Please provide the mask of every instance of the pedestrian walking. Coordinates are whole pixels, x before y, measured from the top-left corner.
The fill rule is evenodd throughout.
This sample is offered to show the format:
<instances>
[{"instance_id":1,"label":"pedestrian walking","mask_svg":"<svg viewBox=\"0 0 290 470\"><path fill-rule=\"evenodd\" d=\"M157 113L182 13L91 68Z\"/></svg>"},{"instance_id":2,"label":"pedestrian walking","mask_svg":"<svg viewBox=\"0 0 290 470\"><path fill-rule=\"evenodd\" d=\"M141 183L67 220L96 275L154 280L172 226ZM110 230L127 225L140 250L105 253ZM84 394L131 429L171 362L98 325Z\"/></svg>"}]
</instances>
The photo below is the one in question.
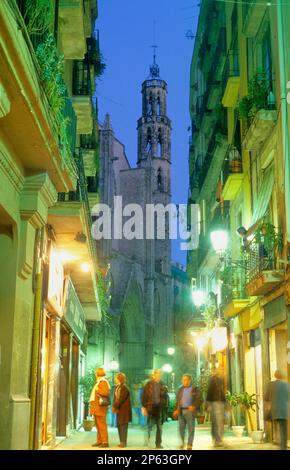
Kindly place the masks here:
<instances>
[{"instance_id":1,"label":"pedestrian walking","mask_svg":"<svg viewBox=\"0 0 290 470\"><path fill-rule=\"evenodd\" d=\"M149 444L154 424L156 427L156 432L155 443L157 449L162 449L162 428L164 416L164 408L166 407L167 389L166 385L161 381L162 375L161 369L156 369L153 374L153 378L145 385L142 399L143 411L144 416L147 416L148 420L148 442Z\"/></svg>"},{"instance_id":2,"label":"pedestrian walking","mask_svg":"<svg viewBox=\"0 0 290 470\"><path fill-rule=\"evenodd\" d=\"M271 381L267 386L264 398L265 402L269 405L268 410L268 415L265 419L269 419L277 423L279 431L279 444L281 450L287 450L287 441L289 412L289 408L290 388L288 383L283 379L283 375L280 370L276 370L275 375L275 381Z\"/></svg>"},{"instance_id":3,"label":"pedestrian walking","mask_svg":"<svg viewBox=\"0 0 290 470\"><path fill-rule=\"evenodd\" d=\"M192 449L195 431L195 418L200 406L202 402L201 394L199 390L192 382L192 378L190 374L184 374L182 378L182 384L178 390L176 396L176 404L175 409L173 413L173 418L178 418L179 424L179 429L181 440L181 444L180 449L184 449L185 443L185 435L187 429L187 449L190 450Z\"/></svg>"},{"instance_id":4,"label":"pedestrian walking","mask_svg":"<svg viewBox=\"0 0 290 470\"><path fill-rule=\"evenodd\" d=\"M122 373L118 373L116 376L116 386L113 403L112 410L117 416L117 424L120 442L119 447L124 448L127 446L128 425L132 418L132 410L130 394L129 390L126 384L126 375Z\"/></svg>"},{"instance_id":5,"label":"pedestrian walking","mask_svg":"<svg viewBox=\"0 0 290 470\"><path fill-rule=\"evenodd\" d=\"M223 447L224 426L225 406L226 404L224 380L222 375L217 370L210 379L209 384L206 401L208 402L210 410L211 418L211 428L212 436L214 443L214 447Z\"/></svg>"},{"instance_id":6,"label":"pedestrian walking","mask_svg":"<svg viewBox=\"0 0 290 470\"><path fill-rule=\"evenodd\" d=\"M97 431L97 437L96 442L91 446L96 447L109 447L108 438L108 433L106 420L109 404L110 406L110 386L108 381L106 378L106 371L102 368L96 368L96 383L91 393L90 398L90 413L95 417L95 423Z\"/></svg>"}]
</instances>

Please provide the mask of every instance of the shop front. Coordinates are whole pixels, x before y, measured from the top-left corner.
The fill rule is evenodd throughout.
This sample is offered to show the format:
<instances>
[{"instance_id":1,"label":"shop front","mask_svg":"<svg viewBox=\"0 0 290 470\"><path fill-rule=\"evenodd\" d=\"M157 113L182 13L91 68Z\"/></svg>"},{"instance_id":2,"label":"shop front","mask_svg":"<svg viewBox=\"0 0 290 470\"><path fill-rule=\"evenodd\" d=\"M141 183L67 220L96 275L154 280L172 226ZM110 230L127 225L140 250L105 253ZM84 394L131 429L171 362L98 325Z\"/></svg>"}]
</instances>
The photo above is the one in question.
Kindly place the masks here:
<instances>
[{"instance_id":1,"label":"shop front","mask_svg":"<svg viewBox=\"0 0 290 470\"><path fill-rule=\"evenodd\" d=\"M275 379L274 375L276 370L278 369L282 372L284 379L289 381L288 369L289 367L288 360L288 347L289 343L288 336L288 323L287 319L288 315L288 308L286 304L284 294L264 305L264 315L265 319L264 324L265 332L267 339L268 369L268 381ZM278 442L278 431L274 423L272 423L271 429L269 429L270 438L275 442ZM289 431L287 436L290 437Z\"/></svg>"},{"instance_id":2,"label":"shop front","mask_svg":"<svg viewBox=\"0 0 290 470\"><path fill-rule=\"evenodd\" d=\"M71 430L78 428L82 420L83 414L83 407L78 385L80 376L84 369L84 362L85 358L83 348L86 332L85 313L72 283L69 277L65 278L64 299L65 297L64 314L61 322L60 329L59 364L60 365L57 398L57 436L67 436Z\"/></svg>"},{"instance_id":3,"label":"shop front","mask_svg":"<svg viewBox=\"0 0 290 470\"><path fill-rule=\"evenodd\" d=\"M55 439L55 399L57 391L59 366L58 368L58 358L60 327L60 322L63 314L64 298L63 294L64 278L64 269L48 232L46 242L46 263L44 264L43 293L42 313L40 323L40 344L39 351L36 405L35 432L35 439L34 448L50 448L54 445Z\"/></svg>"},{"instance_id":4,"label":"shop front","mask_svg":"<svg viewBox=\"0 0 290 470\"><path fill-rule=\"evenodd\" d=\"M263 399L263 345L262 347L263 340L261 327L263 319L263 313L259 302L256 303L247 308L241 315L241 325L243 333L244 365L244 388L250 395L254 394L256 396L257 404L255 411L251 411L252 419L255 429L264 430Z\"/></svg>"}]
</instances>

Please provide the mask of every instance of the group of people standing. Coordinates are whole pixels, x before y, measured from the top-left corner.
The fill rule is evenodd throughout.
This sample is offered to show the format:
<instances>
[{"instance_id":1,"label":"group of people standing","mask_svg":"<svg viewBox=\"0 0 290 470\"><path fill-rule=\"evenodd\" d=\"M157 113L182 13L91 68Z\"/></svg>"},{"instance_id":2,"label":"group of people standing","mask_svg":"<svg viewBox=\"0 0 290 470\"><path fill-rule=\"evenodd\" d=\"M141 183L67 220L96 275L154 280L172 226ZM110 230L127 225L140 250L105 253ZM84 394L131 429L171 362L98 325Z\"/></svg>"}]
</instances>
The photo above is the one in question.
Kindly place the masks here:
<instances>
[{"instance_id":1,"label":"group of people standing","mask_svg":"<svg viewBox=\"0 0 290 470\"><path fill-rule=\"evenodd\" d=\"M112 404L110 399L111 389L104 368L97 368L96 373L96 383L91 393L90 400L90 414L94 415L97 432L97 438L92 447L109 448L109 443L106 417L110 404L116 417L120 442L119 447L123 448L127 446L128 426L132 419L132 407L130 390L126 384L126 375L120 372L115 375L115 387L112 397ZM154 424L156 426L155 443L157 449L162 449L162 426L166 418L168 403L168 388L162 381L162 370L156 369L150 379L144 386L140 395L142 415L147 422L148 438L148 444L152 436ZM193 382L190 374L184 374L182 378L182 384L177 391L175 407L172 418L178 420L181 443L180 449L192 449L195 431L195 420L203 400L199 389ZM211 416L211 429L214 446L223 447L224 420L226 405L225 389L223 377L216 371L210 379L206 399L207 406ZM273 420L279 420L281 440L281 449L285 449L287 445L287 432L289 385L282 380L281 374L276 372L276 383L269 386L265 399L269 401Z\"/></svg>"},{"instance_id":2,"label":"group of people standing","mask_svg":"<svg viewBox=\"0 0 290 470\"><path fill-rule=\"evenodd\" d=\"M116 386L113 395L112 404L110 398L111 388L103 368L96 369L96 384L91 392L90 401L90 412L95 418L95 423L97 431L97 439L93 446L105 448L109 447L108 432L106 418L110 404L112 407L112 411L117 417L117 425L120 442L119 447L125 448L127 444L128 425L132 418L132 408L130 392L126 384L126 376L122 373L118 373L115 378ZM162 449L162 426L166 418L168 403L168 390L166 385L162 381L162 370L156 369L149 381L145 385L140 396L142 406L141 411L143 418L147 421L148 431L148 442L150 442L154 426L156 426L155 444L157 449ZM194 432L194 420L202 401L200 393L198 389L192 382L190 374L185 374L182 381L182 385L178 391L176 398L176 408L173 415L179 422L179 426L182 443L181 448L191 449L193 444ZM188 431L188 437L187 444L185 447L185 438L186 428Z\"/></svg>"}]
</instances>

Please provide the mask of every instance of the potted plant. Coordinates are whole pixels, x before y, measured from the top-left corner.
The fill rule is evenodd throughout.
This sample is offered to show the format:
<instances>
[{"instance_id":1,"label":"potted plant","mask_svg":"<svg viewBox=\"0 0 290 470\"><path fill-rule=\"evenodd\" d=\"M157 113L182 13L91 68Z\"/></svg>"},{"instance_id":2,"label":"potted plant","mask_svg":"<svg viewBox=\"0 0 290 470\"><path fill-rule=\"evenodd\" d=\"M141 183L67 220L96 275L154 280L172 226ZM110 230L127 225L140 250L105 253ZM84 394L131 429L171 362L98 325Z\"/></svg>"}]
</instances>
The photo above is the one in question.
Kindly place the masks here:
<instances>
[{"instance_id":1,"label":"potted plant","mask_svg":"<svg viewBox=\"0 0 290 470\"><path fill-rule=\"evenodd\" d=\"M256 394L251 395L246 392L241 393L238 397L239 404L241 408L246 414L248 418L250 427L250 433L249 433L252 438L254 443L262 443L264 431L263 430L259 430L255 431L254 428L252 417L250 411L254 411L254 413L258 405L257 406Z\"/></svg>"},{"instance_id":2,"label":"potted plant","mask_svg":"<svg viewBox=\"0 0 290 470\"><path fill-rule=\"evenodd\" d=\"M241 173L242 171L242 161L241 156L238 150L235 146L233 146L229 154L229 160L230 172L233 173Z\"/></svg>"},{"instance_id":3,"label":"potted plant","mask_svg":"<svg viewBox=\"0 0 290 470\"><path fill-rule=\"evenodd\" d=\"M253 78L249 81L248 94L239 100L238 105L238 109L239 119L244 120L253 119L259 110L263 109L267 109L268 105L269 86L266 79L266 75L263 73L256 73Z\"/></svg>"},{"instance_id":4,"label":"potted plant","mask_svg":"<svg viewBox=\"0 0 290 470\"><path fill-rule=\"evenodd\" d=\"M94 422L93 418L89 414L90 394L94 386L96 381L95 374L95 367L90 367L87 371L84 376L80 378L79 383L81 393L83 398L84 408L84 412L83 427L85 431L91 431L94 426Z\"/></svg>"},{"instance_id":5,"label":"potted plant","mask_svg":"<svg viewBox=\"0 0 290 470\"><path fill-rule=\"evenodd\" d=\"M231 417L232 429L236 437L241 438L243 434L245 426L236 425L236 422L234 410L239 406L239 395L233 393L233 394L229 391L227 391L226 396L227 403L229 407L231 415Z\"/></svg>"}]
</instances>

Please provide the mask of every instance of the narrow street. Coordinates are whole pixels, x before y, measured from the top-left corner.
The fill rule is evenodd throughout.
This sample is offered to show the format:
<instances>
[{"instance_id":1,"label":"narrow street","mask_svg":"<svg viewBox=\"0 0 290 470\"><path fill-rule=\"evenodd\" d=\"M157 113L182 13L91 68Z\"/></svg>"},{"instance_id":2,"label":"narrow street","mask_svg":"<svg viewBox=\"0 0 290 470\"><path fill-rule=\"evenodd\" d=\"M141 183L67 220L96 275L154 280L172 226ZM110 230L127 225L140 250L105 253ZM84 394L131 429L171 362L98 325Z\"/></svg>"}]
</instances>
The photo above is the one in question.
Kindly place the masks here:
<instances>
[{"instance_id":1,"label":"narrow street","mask_svg":"<svg viewBox=\"0 0 290 470\"><path fill-rule=\"evenodd\" d=\"M90 445L95 441L96 432L85 432L81 430L76 432L70 437L61 442L56 448L56 450L92 450L99 451ZM269 443L259 444L254 444L250 437L237 438L233 436L232 432L225 432L225 446L222 450L278 450L278 447ZM146 439L146 431L137 426L130 426L128 436L128 446L126 450L155 450L154 441L150 447L145 445ZM163 429L163 446L164 450L179 450L179 445L178 427L176 422L172 421L164 424ZM196 426L196 431L193 450L220 450L220 448L215 449L212 445L209 425ZM119 442L117 428L109 428L110 450L123 450L117 447ZM107 450L102 448L102 452Z\"/></svg>"},{"instance_id":2,"label":"narrow street","mask_svg":"<svg viewBox=\"0 0 290 470\"><path fill-rule=\"evenodd\" d=\"M0 0L0 267L0 451L97 450L87 458L101 465L102 456L125 449L120 459L126 462L132 449L152 454L147 464L196 463L196 457L179 448L186 428L191 444L195 430L194 450L285 450L290 448L290 0L126 0ZM161 449L175 457L175 463L152 451L161 447L161 423L166 417L179 420L164 423ZM140 425L156 423L159 432L148 441L148 431ZM61 460L66 454L47 453L39 458ZM73 459L89 465L80 451ZM261 459L258 451L250 459ZM120 429L108 427L116 422Z\"/></svg>"}]
</instances>

